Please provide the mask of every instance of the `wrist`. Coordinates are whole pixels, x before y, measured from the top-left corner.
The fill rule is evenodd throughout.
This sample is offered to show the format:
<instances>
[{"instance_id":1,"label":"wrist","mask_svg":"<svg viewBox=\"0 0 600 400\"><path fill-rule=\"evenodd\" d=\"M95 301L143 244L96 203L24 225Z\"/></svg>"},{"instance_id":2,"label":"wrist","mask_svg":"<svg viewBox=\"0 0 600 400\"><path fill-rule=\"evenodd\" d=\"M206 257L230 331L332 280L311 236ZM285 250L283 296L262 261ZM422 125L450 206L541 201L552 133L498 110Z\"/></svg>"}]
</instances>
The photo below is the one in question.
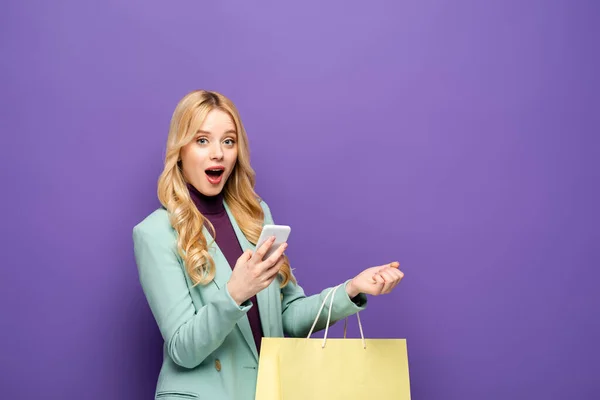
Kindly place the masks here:
<instances>
[{"instance_id":1,"label":"wrist","mask_svg":"<svg viewBox=\"0 0 600 400\"><path fill-rule=\"evenodd\" d=\"M233 288L230 280L226 285L227 289L228 292L230 296L239 307L243 302L243 301L237 292L236 291L234 286Z\"/></svg>"},{"instance_id":2,"label":"wrist","mask_svg":"<svg viewBox=\"0 0 600 400\"><path fill-rule=\"evenodd\" d=\"M355 287L354 280L352 279L346 284L345 288L346 292L351 299L357 296L361 292Z\"/></svg>"}]
</instances>

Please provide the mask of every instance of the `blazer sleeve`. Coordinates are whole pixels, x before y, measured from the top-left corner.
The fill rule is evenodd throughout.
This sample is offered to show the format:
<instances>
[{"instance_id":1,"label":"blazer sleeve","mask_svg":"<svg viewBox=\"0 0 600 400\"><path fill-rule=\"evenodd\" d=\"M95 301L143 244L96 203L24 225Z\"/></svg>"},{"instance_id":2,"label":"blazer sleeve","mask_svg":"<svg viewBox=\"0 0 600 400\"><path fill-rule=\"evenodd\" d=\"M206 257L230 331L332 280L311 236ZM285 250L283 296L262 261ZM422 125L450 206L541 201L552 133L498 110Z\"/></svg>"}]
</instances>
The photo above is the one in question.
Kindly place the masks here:
<instances>
[{"instance_id":1,"label":"blazer sleeve","mask_svg":"<svg viewBox=\"0 0 600 400\"><path fill-rule=\"evenodd\" d=\"M167 235L152 229L144 229L139 225L133 229L134 252L142 288L166 345L169 355L176 364L186 368L194 368L222 344L226 337L233 329L237 321L247 312L251 305L247 302L238 307L228 292L226 286L221 289L211 298L210 302L197 309L193 304L182 263L176 248L176 240L173 234Z\"/></svg>"},{"instance_id":2,"label":"blazer sleeve","mask_svg":"<svg viewBox=\"0 0 600 400\"><path fill-rule=\"evenodd\" d=\"M310 296L306 296L304 291L301 286L290 281L285 287L281 288L282 300L282 320L284 333L289 336L294 337L304 337L308 334L323 301L332 288L325 289L318 294ZM366 308L367 302L367 298L365 294L360 294L351 300L344 287L351 281L348 280L335 292L331 315L330 325L336 322ZM329 297L319 316L314 332L320 331L326 327L329 308L330 299ZM265 224L275 224L270 209L264 201L261 201L261 205L265 214Z\"/></svg>"}]
</instances>

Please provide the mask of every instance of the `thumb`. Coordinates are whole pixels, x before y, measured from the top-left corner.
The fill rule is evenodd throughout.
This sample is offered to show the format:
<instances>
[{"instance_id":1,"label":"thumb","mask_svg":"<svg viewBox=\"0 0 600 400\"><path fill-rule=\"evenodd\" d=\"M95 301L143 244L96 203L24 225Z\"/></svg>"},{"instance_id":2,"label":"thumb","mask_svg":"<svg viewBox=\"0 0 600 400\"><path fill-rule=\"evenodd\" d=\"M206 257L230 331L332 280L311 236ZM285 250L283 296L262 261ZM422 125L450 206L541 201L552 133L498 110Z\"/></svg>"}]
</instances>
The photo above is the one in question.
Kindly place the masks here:
<instances>
[{"instance_id":1,"label":"thumb","mask_svg":"<svg viewBox=\"0 0 600 400\"><path fill-rule=\"evenodd\" d=\"M377 272L379 272L385 270L389 268L399 268L399 262L396 261L394 262L380 266L377 270Z\"/></svg>"}]
</instances>

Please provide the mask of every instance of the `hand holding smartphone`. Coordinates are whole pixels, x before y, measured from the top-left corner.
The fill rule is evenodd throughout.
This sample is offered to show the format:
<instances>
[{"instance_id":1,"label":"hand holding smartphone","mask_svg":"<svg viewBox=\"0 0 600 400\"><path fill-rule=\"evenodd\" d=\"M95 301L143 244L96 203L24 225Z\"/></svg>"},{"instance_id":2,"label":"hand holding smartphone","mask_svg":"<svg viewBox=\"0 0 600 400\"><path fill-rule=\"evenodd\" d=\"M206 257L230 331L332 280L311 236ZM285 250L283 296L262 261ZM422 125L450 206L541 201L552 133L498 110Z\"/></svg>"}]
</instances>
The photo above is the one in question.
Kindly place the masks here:
<instances>
[{"instance_id":1,"label":"hand holding smartphone","mask_svg":"<svg viewBox=\"0 0 600 400\"><path fill-rule=\"evenodd\" d=\"M260 236L256 246L256 249L260 248L270 237L274 236L275 240L263 258L264 261L271 255L282 245L287 242L291 231L291 227L286 225L264 225Z\"/></svg>"},{"instance_id":2,"label":"hand holding smartphone","mask_svg":"<svg viewBox=\"0 0 600 400\"><path fill-rule=\"evenodd\" d=\"M246 251L239 257L234 268L227 286L230 295L235 302L239 305L268 286L273 280L277 276L278 270L275 268L278 264L277 260L268 260L271 262L264 262L275 252L281 250L281 246L285 245L289 236L291 229L289 226L279 225L265 225L258 240L255 252ZM263 257L260 257L262 245L269 246ZM276 238L272 244L269 240L272 237Z\"/></svg>"}]
</instances>

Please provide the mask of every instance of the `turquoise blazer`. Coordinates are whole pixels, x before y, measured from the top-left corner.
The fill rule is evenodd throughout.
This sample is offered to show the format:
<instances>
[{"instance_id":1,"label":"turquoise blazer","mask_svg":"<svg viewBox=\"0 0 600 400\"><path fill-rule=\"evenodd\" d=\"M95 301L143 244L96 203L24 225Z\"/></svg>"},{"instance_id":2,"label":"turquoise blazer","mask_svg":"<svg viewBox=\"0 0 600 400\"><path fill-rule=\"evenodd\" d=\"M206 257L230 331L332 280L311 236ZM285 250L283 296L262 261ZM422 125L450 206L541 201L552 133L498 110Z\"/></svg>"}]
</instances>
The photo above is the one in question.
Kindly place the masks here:
<instances>
[{"instance_id":1,"label":"turquoise blazer","mask_svg":"<svg viewBox=\"0 0 600 400\"><path fill-rule=\"evenodd\" d=\"M156 388L155 399L172 399L249 400L254 399L257 378L258 354L246 313L253 305L249 300L238 307L228 292L226 284L233 270L215 242L208 250L216 264L216 276L210 284L193 287L176 248L176 234L170 223L168 213L163 207L148 216L133 228L134 251L141 285L164 341L163 352L163 361ZM307 297L301 286L291 282L282 289L278 277L268 287L257 294L257 300L260 311L261 323L265 337L306 337L324 298L330 289L325 289L319 294ZM338 290L335 295L332 311L332 321L340 320L365 308L366 296L362 294L353 299L349 298L345 290ZM240 244L243 250L256 248L245 237L231 213L229 207L224 204ZM324 329L329 309L329 300L321 313L315 331ZM265 216L264 224L274 224L270 210L265 202L261 201ZM213 239L204 227L203 232L209 244Z\"/></svg>"}]
</instances>

